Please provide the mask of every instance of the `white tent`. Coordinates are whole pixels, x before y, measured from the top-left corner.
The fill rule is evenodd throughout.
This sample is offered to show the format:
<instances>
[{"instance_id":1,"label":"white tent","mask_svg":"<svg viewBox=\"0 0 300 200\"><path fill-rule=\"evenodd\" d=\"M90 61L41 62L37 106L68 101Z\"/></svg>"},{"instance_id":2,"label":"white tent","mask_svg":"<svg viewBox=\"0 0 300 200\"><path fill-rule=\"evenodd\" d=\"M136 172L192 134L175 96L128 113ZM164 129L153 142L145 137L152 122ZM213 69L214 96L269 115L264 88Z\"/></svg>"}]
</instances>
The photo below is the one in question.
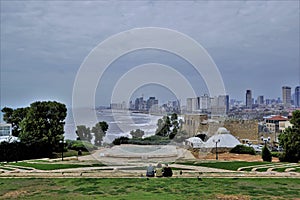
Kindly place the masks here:
<instances>
[{"instance_id":1,"label":"white tent","mask_svg":"<svg viewBox=\"0 0 300 200\"><path fill-rule=\"evenodd\" d=\"M205 144L199 137L192 137L190 138L189 138L185 140L187 145L188 145L194 148L199 148L204 147L204 143Z\"/></svg>"},{"instance_id":2,"label":"white tent","mask_svg":"<svg viewBox=\"0 0 300 200\"><path fill-rule=\"evenodd\" d=\"M230 133L226 128L219 128L216 134L210 137L205 144L205 147L208 148L214 148L216 145L216 141L220 141L217 144L218 147L225 148L233 148L237 145L241 144L238 140L237 138L236 138L232 135Z\"/></svg>"}]
</instances>

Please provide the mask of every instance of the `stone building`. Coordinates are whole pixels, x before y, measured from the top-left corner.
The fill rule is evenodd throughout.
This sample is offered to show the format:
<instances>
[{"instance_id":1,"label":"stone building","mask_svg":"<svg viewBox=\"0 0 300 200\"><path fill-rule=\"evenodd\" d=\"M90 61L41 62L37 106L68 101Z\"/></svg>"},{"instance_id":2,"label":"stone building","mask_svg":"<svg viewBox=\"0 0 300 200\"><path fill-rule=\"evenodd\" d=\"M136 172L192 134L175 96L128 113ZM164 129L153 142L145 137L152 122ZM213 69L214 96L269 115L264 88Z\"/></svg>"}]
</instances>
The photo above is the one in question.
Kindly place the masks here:
<instances>
[{"instance_id":1,"label":"stone building","mask_svg":"<svg viewBox=\"0 0 300 200\"><path fill-rule=\"evenodd\" d=\"M208 115L198 115L185 115L185 118L183 128L188 134L189 138L199 134L205 134L209 137L215 134L220 127L224 127L234 136L242 143L250 142L255 144L260 142L259 140L260 136L258 130L258 120L245 120L221 119L223 118L217 119L208 119Z\"/></svg>"}]
</instances>

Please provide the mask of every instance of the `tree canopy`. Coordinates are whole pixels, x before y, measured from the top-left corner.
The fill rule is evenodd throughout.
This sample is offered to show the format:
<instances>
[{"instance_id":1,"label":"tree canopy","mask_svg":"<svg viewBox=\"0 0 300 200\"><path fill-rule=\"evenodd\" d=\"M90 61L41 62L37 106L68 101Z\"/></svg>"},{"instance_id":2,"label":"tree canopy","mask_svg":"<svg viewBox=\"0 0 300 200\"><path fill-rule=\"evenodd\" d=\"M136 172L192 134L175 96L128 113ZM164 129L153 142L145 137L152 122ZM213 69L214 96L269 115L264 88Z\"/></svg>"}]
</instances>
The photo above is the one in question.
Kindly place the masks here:
<instances>
[{"instance_id":1,"label":"tree canopy","mask_svg":"<svg viewBox=\"0 0 300 200\"><path fill-rule=\"evenodd\" d=\"M20 138L21 142L33 144L34 143L42 143L47 146L53 148L57 145L59 140L63 138L64 130L64 121L67 114L67 110L65 105L61 103L54 101L44 101L42 102L38 101L33 103L28 107L14 109L6 107L2 109L4 122L5 121L12 124L13 135Z\"/></svg>"},{"instance_id":2,"label":"tree canopy","mask_svg":"<svg viewBox=\"0 0 300 200\"><path fill-rule=\"evenodd\" d=\"M133 130L129 133L132 135L132 138L142 138L144 135L144 131L140 129L135 129L137 130Z\"/></svg>"},{"instance_id":3,"label":"tree canopy","mask_svg":"<svg viewBox=\"0 0 300 200\"><path fill-rule=\"evenodd\" d=\"M296 162L300 161L300 110L297 110L293 112L293 114L291 120L290 120L294 127L290 127L285 130L284 133L280 134L279 137L280 145L284 148L284 152L281 158L281 161Z\"/></svg>"},{"instance_id":4,"label":"tree canopy","mask_svg":"<svg viewBox=\"0 0 300 200\"><path fill-rule=\"evenodd\" d=\"M176 135L180 132L180 124L178 121L178 117L176 113L173 113L170 117L168 116L163 116L163 118L159 119L157 123L156 135L164 137L169 137L169 139L174 139Z\"/></svg>"},{"instance_id":5,"label":"tree canopy","mask_svg":"<svg viewBox=\"0 0 300 200\"><path fill-rule=\"evenodd\" d=\"M108 125L105 121L101 121L103 122L98 122L92 129L92 133L93 131L95 138L95 142L94 140L95 145L100 146L104 136L106 135L106 131L107 131L109 126Z\"/></svg>"},{"instance_id":6,"label":"tree canopy","mask_svg":"<svg viewBox=\"0 0 300 200\"><path fill-rule=\"evenodd\" d=\"M81 125L77 126L77 128L76 132L80 140L91 142L91 141L93 137L92 133L94 133L94 144L98 146L100 146L102 142L103 138L106 134L107 129L108 131L109 125L104 121L100 121L102 122L98 122L91 130L90 128L85 126L86 125Z\"/></svg>"},{"instance_id":7,"label":"tree canopy","mask_svg":"<svg viewBox=\"0 0 300 200\"><path fill-rule=\"evenodd\" d=\"M53 101L37 102L31 104L27 110L26 115L23 119L19 124L20 130L19 138L23 141L28 142L42 142L48 144L52 146L56 145L63 137L64 131L64 121L67 114L67 110L64 104Z\"/></svg>"},{"instance_id":8,"label":"tree canopy","mask_svg":"<svg viewBox=\"0 0 300 200\"><path fill-rule=\"evenodd\" d=\"M91 142L92 137L90 128L85 126L86 125L81 125L77 126L77 128L76 133L80 139L81 140L82 140L86 141Z\"/></svg>"}]
</instances>

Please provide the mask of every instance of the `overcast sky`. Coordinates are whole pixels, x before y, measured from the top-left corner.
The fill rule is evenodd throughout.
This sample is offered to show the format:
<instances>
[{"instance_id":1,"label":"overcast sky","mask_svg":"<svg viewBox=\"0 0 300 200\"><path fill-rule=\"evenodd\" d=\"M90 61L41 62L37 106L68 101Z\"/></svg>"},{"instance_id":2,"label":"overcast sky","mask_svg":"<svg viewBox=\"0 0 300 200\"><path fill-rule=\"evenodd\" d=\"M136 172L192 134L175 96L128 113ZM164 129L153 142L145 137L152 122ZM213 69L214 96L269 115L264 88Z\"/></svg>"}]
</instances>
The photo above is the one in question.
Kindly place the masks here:
<instances>
[{"instance_id":1,"label":"overcast sky","mask_svg":"<svg viewBox=\"0 0 300 200\"><path fill-rule=\"evenodd\" d=\"M73 85L78 69L89 52L101 42L113 35L133 28L148 27L160 27L172 29L183 33L191 37L205 48L219 69L225 85L226 91L232 98L244 100L246 89L252 89L254 98L261 94L268 98L274 98L281 97L281 86L286 85L291 86L292 90L300 84L299 43L299 1L216 1L210 2L202 1L178 2L166 1L124 1L120 2L116 1L109 2L95 1L1 1L1 107L8 106L14 107L27 106L32 102L38 100L57 100L71 106ZM172 67L187 66L180 72L194 85L198 96L207 93L207 89L201 77L197 77L186 62L182 59L169 53L155 50L141 50L121 57L107 70L105 76L99 83L96 98L97 105L109 105L111 90L118 79L131 68L142 64L154 62L165 64ZM146 96L155 95L164 101L172 97L172 93L165 88L147 85L136 91L135 96L143 94Z\"/></svg>"}]
</instances>

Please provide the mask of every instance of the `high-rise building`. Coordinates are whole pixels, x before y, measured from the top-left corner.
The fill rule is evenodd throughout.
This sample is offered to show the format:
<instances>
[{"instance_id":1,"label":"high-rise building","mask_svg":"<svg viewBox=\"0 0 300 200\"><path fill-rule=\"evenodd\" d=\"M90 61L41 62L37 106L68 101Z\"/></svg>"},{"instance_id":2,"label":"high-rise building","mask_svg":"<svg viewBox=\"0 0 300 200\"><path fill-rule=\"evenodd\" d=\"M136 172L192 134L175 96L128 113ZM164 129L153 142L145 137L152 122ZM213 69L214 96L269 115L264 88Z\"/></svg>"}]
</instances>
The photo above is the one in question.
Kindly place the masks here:
<instances>
[{"instance_id":1,"label":"high-rise building","mask_svg":"<svg viewBox=\"0 0 300 200\"><path fill-rule=\"evenodd\" d=\"M264 96L258 96L257 99L257 104L259 105L263 105L264 103Z\"/></svg>"},{"instance_id":2,"label":"high-rise building","mask_svg":"<svg viewBox=\"0 0 300 200\"><path fill-rule=\"evenodd\" d=\"M204 113L209 111L210 109L211 104L210 101L211 98L206 94L203 95L205 96L201 96L199 102L199 108L201 112L205 112Z\"/></svg>"},{"instance_id":3,"label":"high-rise building","mask_svg":"<svg viewBox=\"0 0 300 200\"><path fill-rule=\"evenodd\" d=\"M186 109L187 112L190 113L192 112L192 99L194 98L187 98Z\"/></svg>"},{"instance_id":4,"label":"high-rise building","mask_svg":"<svg viewBox=\"0 0 300 200\"><path fill-rule=\"evenodd\" d=\"M252 109L252 94L251 90L246 90L246 108L251 109Z\"/></svg>"},{"instance_id":5,"label":"high-rise building","mask_svg":"<svg viewBox=\"0 0 300 200\"><path fill-rule=\"evenodd\" d=\"M219 96L211 98L211 114L214 115L224 115L228 114L229 108L229 95L219 95Z\"/></svg>"},{"instance_id":6,"label":"high-rise building","mask_svg":"<svg viewBox=\"0 0 300 200\"><path fill-rule=\"evenodd\" d=\"M282 93L283 105L286 107L290 107L291 105L291 87L287 86L283 86L282 89Z\"/></svg>"},{"instance_id":7,"label":"high-rise building","mask_svg":"<svg viewBox=\"0 0 300 200\"><path fill-rule=\"evenodd\" d=\"M156 99L154 98L156 97L149 97L148 101L147 99L147 103L146 107L147 105L147 110L150 110L151 108L151 107L155 106L155 108L158 104L158 100Z\"/></svg>"},{"instance_id":8,"label":"high-rise building","mask_svg":"<svg viewBox=\"0 0 300 200\"><path fill-rule=\"evenodd\" d=\"M225 113L228 114L229 110L229 95L221 95L219 97L218 96L219 106L224 108L225 109Z\"/></svg>"},{"instance_id":9,"label":"high-rise building","mask_svg":"<svg viewBox=\"0 0 300 200\"><path fill-rule=\"evenodd\" d=\"M295 96L294 101L295 99L294 103L295 107L300 107L300 86L297 86L295 89Z\"/></svg>"},{"instance_id":10,"label":"high-rise building","mask_svg":"<svg viewBox=\"0 0 300 200\"><path fill-rule=\"evenodd\" d=\"M186 109L188 113L199 112L200 97L196 97L194 98L187 98L187 103L186 107L187 107Z\"/></svg>"}]
</instances>

